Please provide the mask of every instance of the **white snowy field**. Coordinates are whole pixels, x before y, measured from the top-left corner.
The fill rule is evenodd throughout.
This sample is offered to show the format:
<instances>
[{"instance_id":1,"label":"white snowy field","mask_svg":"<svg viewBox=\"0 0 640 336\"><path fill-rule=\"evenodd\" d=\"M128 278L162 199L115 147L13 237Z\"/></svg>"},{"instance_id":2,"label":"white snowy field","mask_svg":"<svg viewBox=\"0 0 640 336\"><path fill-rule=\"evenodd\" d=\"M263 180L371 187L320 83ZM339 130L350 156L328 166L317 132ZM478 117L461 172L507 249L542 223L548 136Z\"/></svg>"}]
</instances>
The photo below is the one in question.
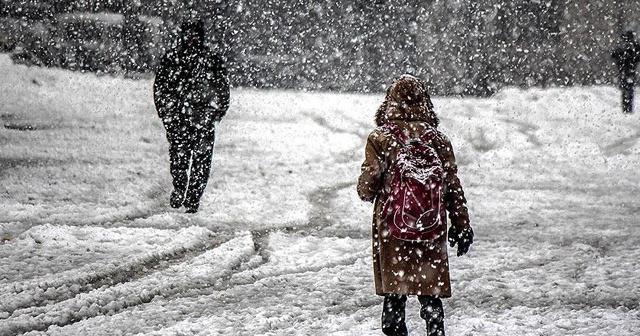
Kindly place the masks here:
<instances>
[{"instance_id":1,"label":"white snowy field","mask_svg":"<svg viewBox=\"0 0 640 336\"><path fill-rule=\"evenodd\" d=\"M168 207L170 181L165 133L152 105L151 80L131 80L12 65L7 55L0 55L0 260L0 335L380 335L381 298L374 295L369 240L371 204L360 202L354 190L366 136L373 127L373 114L383 95L365 95L243 90L233 90L231 110L218 128L213 171L199 213L190 215ZM557 89L504 90L489 99L436 98L434 102L443 122L441 127L453 141L477 239L469 254L458 259L450 250L453 298L444 300L448 335L639 335L640 324L640 107L631 116L620 113L619 93L613 86ZM424 325L419 316L417 300L410 299L407 312L411 335L424 334Z\"/></svg>"}]
</instances>

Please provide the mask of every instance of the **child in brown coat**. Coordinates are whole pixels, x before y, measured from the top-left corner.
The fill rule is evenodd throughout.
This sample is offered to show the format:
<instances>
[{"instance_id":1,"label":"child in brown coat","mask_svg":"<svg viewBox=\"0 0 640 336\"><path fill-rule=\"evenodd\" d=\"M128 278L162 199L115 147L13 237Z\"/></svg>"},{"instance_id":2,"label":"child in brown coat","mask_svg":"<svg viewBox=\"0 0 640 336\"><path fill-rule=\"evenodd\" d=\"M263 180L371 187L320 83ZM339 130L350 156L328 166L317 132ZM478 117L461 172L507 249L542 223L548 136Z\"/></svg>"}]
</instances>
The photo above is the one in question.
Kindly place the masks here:
<instances>
[{"instance_id":1,"label":"child in brown coat","mask_svg":"<svg viewBox=\"0 0 640 336\"><path fill-rule=\"evenodd\" d=\"M446 217L441 217L439 225L440 234L433 240L423 241L408 241L394 237L390 232L388 220L382 216L383 206L390 193L389 171L395 163L401 140L388 130L392 128L400 130L409 139L419 138L428 131L433 135L425 143L436 152L442 167L442 204L448 213L451 224L448 239L452 247L458 243L458 256L467 253L473 240L473 231L470 225L465 196L457 174L457 166L450 140L437 129L439 121L433 109L426 85L414 76L402 75L393 82L388 89L385 100L377 112L376 119L377 126L367 138L365 157L358 183L358 194L362 200L374 202L374 210L372 230L373 250L373 262L376 293L385 297L382 318L382 330L387 335L406 335L405 306L407 295L417 295L422 307L420 314L427 324L428 336L444 336L444 313L441 298L451 296L447 250Z\"/></svg>"}]
</instances>

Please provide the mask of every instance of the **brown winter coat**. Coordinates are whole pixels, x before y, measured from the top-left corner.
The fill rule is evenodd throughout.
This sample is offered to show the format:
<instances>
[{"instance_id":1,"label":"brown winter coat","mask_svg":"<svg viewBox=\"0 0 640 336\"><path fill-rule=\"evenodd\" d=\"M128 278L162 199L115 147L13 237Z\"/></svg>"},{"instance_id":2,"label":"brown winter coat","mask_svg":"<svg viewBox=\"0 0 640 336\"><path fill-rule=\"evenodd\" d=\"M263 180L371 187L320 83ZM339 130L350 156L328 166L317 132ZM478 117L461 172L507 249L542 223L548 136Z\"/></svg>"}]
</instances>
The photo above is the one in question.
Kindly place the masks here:
<instances>
[{"instance_id":1,"label":"brown winter coat","mask_svg":"<svg viewBox=\"0 0 640 336\"><path fill-rule=\"evenodd\" d=\"M446 223L442 223L443 233L435 242L409 242L397 239L390 235L388 225L381 220L380 215L382 204L380 194L391 183L386 178L386 168L392 165L398 149L395 138L378 127L368 136L365 151L365 157L357 187L360 198L366 201L374 201L374 210L372 227L373 249L373 262L376 294L381 295L388 293L411 295L436 295L442 297L451 297L451 292L447 251ZM436 150L444 168L444 203L451 223L460 229L469 228L469 221L464 194L457 173L457 167L451 143L441 132L437 131L437 136L429 143ZM431 109L423 106L410 107L397 101L403 97L393 97L392 91L378 113L376 120L379 125L386 122L393 123L413 137L417 137L428 127L433 127L438 123Z\"/></svg>"}]
</instances>

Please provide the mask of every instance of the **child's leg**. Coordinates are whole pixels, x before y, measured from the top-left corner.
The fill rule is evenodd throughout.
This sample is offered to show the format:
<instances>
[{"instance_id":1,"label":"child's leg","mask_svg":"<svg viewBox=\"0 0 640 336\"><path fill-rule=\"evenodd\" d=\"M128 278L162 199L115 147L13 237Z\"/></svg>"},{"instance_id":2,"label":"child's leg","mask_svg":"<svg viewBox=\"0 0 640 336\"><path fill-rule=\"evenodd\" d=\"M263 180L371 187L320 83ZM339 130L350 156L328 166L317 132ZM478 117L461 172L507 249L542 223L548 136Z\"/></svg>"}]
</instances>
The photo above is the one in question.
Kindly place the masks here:
<instances>
[{"instance_id":1,"label":"child's leg","mask_svg":"<svg viewBox=\"0 0 640 336\"><path fill-rule=\"evenodd\" d=\"M428 336L445 336L444 319L444 311L442 302L440 298L436 296L418 296L421 306L420 316L426 321L427 333Z\"/></svg>"},{"instance_id":2,"label":"child's leg","mask_svg":"<svg viewBox=\"0 0 640 336\"><path fill-rule=\"evenodd\" d=\"M385 335L392 336L404 336L408 334L405 322L405 307L407 298L405 295L391 294L385 294L382 316L382 330Z\"/></svg>"}]
</instances>

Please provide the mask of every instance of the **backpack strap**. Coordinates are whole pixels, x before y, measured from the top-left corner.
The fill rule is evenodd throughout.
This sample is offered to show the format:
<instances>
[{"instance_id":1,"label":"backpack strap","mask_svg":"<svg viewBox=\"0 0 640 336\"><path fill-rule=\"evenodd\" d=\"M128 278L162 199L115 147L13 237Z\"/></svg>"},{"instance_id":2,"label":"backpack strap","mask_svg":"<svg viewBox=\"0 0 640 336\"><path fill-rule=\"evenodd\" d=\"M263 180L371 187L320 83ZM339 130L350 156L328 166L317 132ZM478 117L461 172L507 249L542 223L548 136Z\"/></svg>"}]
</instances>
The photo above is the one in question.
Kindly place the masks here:
<instances>
[{"instance_id":1,"label":"backpack strap","mask_svg":"<svg viewBox=\"0 0 640 336\"><path fill-rule=\"evenodd\" d=\"M386 131L394 136L403 143L407 142L408 138L400 128L393 124L388 122L384 124L382 128Z\"/></svg>"}]
</instances>

